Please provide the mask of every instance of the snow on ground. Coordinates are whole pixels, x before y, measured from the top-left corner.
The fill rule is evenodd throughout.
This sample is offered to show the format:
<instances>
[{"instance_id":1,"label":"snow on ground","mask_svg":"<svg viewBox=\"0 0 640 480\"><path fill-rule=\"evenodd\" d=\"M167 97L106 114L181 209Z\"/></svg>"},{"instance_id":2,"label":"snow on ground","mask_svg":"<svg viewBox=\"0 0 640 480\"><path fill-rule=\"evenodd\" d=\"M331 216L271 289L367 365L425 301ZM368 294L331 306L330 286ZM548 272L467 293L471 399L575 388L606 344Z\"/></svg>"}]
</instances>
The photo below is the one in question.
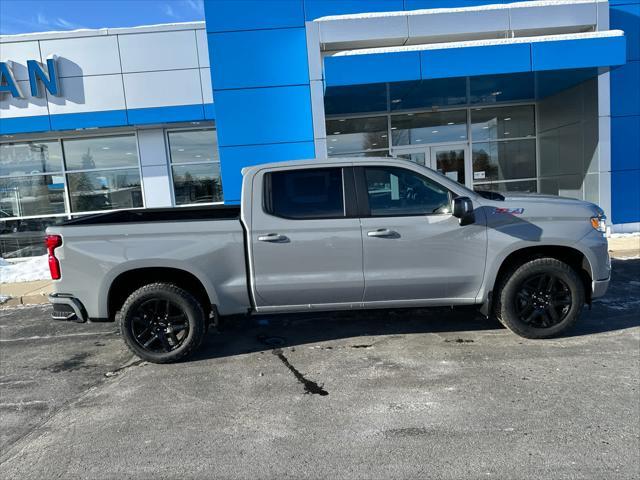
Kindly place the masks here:
<instances>
[{"instance_id":1,"label":"snow on ground","mask_svg":"<svg viewBox=\"0 0 640 480\"><path fill-rule=\"evenodd\" d=\"M631 233L612 233L609 238L625 238L640 237L640 232L635 232Z\"/></svg>"},{"instance_id":2,"label":"snow on ground","mask_svg":"<svg viewBox=\"0 0 640 480\"><path fill-rule=\"evenodd\" d=\"M48 258L46 254L42 256L32 257L25 260L10 261L0 258L0 284L7 283L23 282L41 280L46 280L51 279L48 264Z\"/></svg>"}]
</instances>

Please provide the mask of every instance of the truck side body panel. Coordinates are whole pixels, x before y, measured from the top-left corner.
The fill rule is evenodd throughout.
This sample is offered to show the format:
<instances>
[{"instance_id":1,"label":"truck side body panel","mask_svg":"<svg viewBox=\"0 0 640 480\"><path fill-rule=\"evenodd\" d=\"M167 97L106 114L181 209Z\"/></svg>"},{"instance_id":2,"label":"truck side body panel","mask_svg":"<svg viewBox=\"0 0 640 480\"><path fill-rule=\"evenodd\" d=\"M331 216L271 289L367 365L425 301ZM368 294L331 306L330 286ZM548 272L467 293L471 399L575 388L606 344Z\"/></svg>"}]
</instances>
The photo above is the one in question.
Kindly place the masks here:
<instances>
[{"instance_id":1,"label":"truck side body panel","mask_svg":"<svg viewBox=\"0 0 640 480\"><path fill-rule=\"evenodd\" d=\"M81 302L86 310L89 318L106 318L114 312L108 312L108 295L113 281L124 272L147 267L166 267L186 271L198 278L208 293L211 303L217 305L221 314L245 313L250 305L247 289L244 244L244 234L240 221L235 220L158 222L50 227L47 233L63 235L63 245L55 250L62 267L62 279L54 282L55 292L61 294L71 294Z\"/></svg>"}]
</instances>

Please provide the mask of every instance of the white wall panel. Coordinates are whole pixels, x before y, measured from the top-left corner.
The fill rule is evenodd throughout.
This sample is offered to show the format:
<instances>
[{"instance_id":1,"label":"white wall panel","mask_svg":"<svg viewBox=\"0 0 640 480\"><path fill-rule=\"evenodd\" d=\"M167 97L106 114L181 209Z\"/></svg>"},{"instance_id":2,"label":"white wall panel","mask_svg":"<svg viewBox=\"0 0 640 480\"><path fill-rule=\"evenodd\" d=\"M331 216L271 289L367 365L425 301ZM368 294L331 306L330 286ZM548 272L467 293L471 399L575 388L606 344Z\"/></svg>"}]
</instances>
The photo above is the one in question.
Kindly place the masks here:
<instances>
[{"instance_id":1,"label":"white wall panel","mask_svg":"<svg viewBox=\"0 0 640 480\"><path fill-rule=\"evenodd\" d=\"M48 114L47 102L46 97L31 97L29 89L29 81L17 81L18 86L27 98L14 98L9 94L0 95L0 118L8 118L25 117Z\"/></svg>"},{"instance_id":2,"label":"white wall panel","mask_svg":"<svg viewBox=\"0 0 640 480\"><path fill-rule=\"evenodd\" d=\"M100 75L121 73L117 40L117 36L100 36L96 37L75 38L41 41L42 57L46 59L51 55L58 55L58 65L59 77L65 77L89 75Z\"/></svg>"},{"instance_id":3,"label":"white wall panel","mask_svg":"<svg viewBox=\"0 0 640 480\"><path fill-rule=\"evenodd\" d=\"M211 76L211 72L210 68L204 68L200 69L201 83L202 86L203 100L204 103L213 103L212 82Z\"/></svg>"},{"instance_id":4,"label":"white wall panel","mask_svg":"<svg viewBox=\"0 0 640 480\"><path fill-rule=\"evenodd\" d=\"M467 38L474 38L478 35L500 32L506 32L509 28L509 15L507 9L498 9L494 10L478 10L472 11L408 15L410 43L419 43L429 38L439 37L437 41L446 41L448 36L453 40L463 35Z\"/></svg>"},{"instance_id":5,"label":"white wall panel","mask_svg":"<svg viewBox=\"0 0 640 480\"><path fill-rule=\"evenodd\" d=\"M5 62L11 61L14 62L12 70L16 80L28 80L28 73L26 65L27 60L36 60L41 61L40 51L37 41L33 41L29 42L0 43L0 61Z\"/></svg>"},{"instance_id":6,"label":"white wall panel","mask_svg":"<svg viewBox=\"0 0 640 480\"><path fill-rule=\"evenodd\" d=\"M344 19L316 22L319 26L319 36L321 44L331 44L331 48L340 48L341 44L349 43L351 48L374 46L394 45L405 40L408 36L407 19L404 15L394 16Z\"/></svg>"},{"instance_id":7,"label":"white wall panel","mask_svg":"<svg viewBox=\"0 0 640 480\"><path fill-rule=\"evenodd\" d=\"M210 67L210 63L209 56L207 35L205 30L196 30L195 32L198 52L198 63L201 68Z\"/></svg>"},{"instance_id":8,"label":"white wall panel","mask_svg":"<svg viewBox=\"0 0 640 480\"><path fill-rule=\"evenodd\" d=\"M76 113L125 109L124 94L121 75L103 75L105 76L69 77L60 79L62 96L57 97L47 94L49 102L50 114Z\"/></svg>"},{"instance_id":9,"label":"white wall panel","mask_svg":"<svg viewBox=\"0 0 640 480\"><path fill-rule=\"evenodd\" d=\"M597 25L597 7L596 3L566 4L555 4L533 7L527 6L526 1L523 5L513 4L509 10L510 14L511 29L516 30L525 30L538 31L543 34L546 29L566 27Z\"/></svg>"},{"instance_id":10,"label":"white wall panel","mask_svg":"<svg viewBox=\"0 0 640 480\"><path fill-rule=\"evenodd\" d=\"M165 32L142 34L119 35L120 52L123 72L140 72L192 68L198 68L198 58L195 35L193 30L185 31Z\"/></svg>"},{"instance_id":11,"label":"white wall panel","mask_svg":"<svg viewBox=\"0 0 640 480\"><path fill-rule=\"evenodd\" d=\"M172 206L171 185L170 186L171 179L167 165L163 166L154 166L142 167L142 178L145 201L146 208L153 208L168 207Z\"/></svg>"},{"instance_id":12,"label":"white wall panel","mask_svg":"<svg viewBox=\"0 0 640 480\"><path fill-rule=\"evenodd\" d=\"M140 159L142 167L158 165L167 165L167 155L164 130L162 129L146 129L138 131L138 143L140 154Z\"/></svg>"},{"instance_id":13,"label":"white wall panel","mask_svg":"<svg viewBox=\"0 0 640 480\"><path fill-rule=\"evenodd\" d=\"M199 69L192 69L188 70L181 70L124 74L124 82L128 109L195 104L202 103L201 81Z\"/></svg>"}]
</instances>

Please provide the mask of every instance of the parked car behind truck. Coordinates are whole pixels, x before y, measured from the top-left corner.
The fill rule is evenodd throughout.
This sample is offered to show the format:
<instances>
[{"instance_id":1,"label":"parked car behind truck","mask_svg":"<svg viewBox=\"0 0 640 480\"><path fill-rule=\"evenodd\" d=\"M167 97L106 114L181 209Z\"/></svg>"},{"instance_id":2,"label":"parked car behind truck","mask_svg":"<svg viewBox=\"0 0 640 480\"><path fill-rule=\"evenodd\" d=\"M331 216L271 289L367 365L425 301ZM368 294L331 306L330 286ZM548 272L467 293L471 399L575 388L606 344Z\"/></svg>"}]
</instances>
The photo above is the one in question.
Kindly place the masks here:
<instances>
[{"instance_id":1,"label":"parked car behind truck","mask_svg":"<svg viewBox=\"0 0 640 480\"><path fill-rule=\"evenodd\" d=\"M50 296L54 318L80 321L117 320L127 346L140 358L161 364L185 358L202 343L208 324L224 315L380 308L475 305L486 315L495 315L508 329L528 339L557 336L576 322L585 303L606 293L610 275L604 213L597 205L573 199L536 195L503 196L495 193L477 193L425 167L402 160L383 158L335 158L260 165L243 170L242 205L120 211L77 219L48 229L47 245L55 292Z\"/></svg>"}]
</instances>

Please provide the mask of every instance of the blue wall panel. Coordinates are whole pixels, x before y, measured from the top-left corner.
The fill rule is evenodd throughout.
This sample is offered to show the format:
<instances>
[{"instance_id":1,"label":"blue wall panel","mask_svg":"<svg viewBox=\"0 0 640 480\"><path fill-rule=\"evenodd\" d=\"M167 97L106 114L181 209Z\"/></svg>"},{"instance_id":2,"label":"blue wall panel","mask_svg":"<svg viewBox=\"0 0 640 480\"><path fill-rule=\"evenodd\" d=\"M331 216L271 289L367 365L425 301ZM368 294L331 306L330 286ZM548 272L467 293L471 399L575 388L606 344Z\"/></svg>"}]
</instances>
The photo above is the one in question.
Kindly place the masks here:
<instances>
[{"instance_id":1,"label":"blue wall panel","mask_svg":"<svg viewBox=\"0 0 640 480\"><path fill-rule=\"evenodd\" d=\"M610 22L611 28L624 30L627 41L627 54L628 60L640 60L640 3L635 4L611 6L610 11Z\"/></svg>"},{"instance_id":2,"label":"blue wall panel","mask_svg":"<svg viewBox=\"0 0 640 480\"><path fill-rule=\"evenodd\" d=\"M51 130L69 130L83 128L112 127L117 126L127 125L127 114L126 110L110 110L112 111L93 112L50 115Z\"/></svg>"},{"instance_id":3,"label":"blue wall panel","mask_svg":"<svg viewBox=\"0 0 640 480\"><path fill-rule=\"evenodd\" d=\"M313 129L311 111L310 90L309 86L287 86L281 87L255 89L223 90L215 91L219 145L224 146L250 145L265 143L298 142L313 140Z\"/></svg>"},{"instance_id":4,"label":"blue wall panel","mask_svg":"<svg viewBox=\"0 0 640 480\"><path fill-rule=\"evenodd\" d=\"M604 38L537 42L531 43L532 61L532 68L536 71L577 68L584 68L600 66L610 66L621 65L626 62L626 37L606 37Z\"/></svg>"},{"instance_id":5,"label":"blue wall panel","mask_svg":"<svg viewBox=\"0 0 640 480\"><path fill-rule=\"evenodd\" d=\"M44 115L40 116L21 117L13 118L0 118L0 135L9 135L21 133L36 132L47 131L51 129L50 121L48 115Z\"/></svg>"},{"instance_id":6,"label":"blue wall panel","mask_svg":"<svg viewBox=\"0 0 640 480\"><path fill-rule=\"evenodd\" d=\"M421 52L422 79L456 77L472 75L481 75L524 72L531 70L530 55L530 44L517 44L513 45L503 45L427 50Z\"/></svg>"},{"instance_id":7,"label":"blue wall panel","mask_svg":"<svg viewBox=\"0 0 640 480\"><path fill-rule=\"evenodd\" d=\"M262 30L243 32L209 33L209 54L216 67L212 70L213 84L216 89L243 88L284 85L308 84L309 80L305 28L288 28L284 29Z\"/></svg>"},{"instance_id":8,"label":"blue wall panel","mask_svg":"<svg viewBox=\"0 0 640 480\"><path fill-rule=\"evenodd\" d=\"M640 61L632 61L625 65L612 70L610 75L611 81L611 115L615 116L636 115L640 114Z\"/></svg>"},{"instance_id":9,"label":"blue wall panel","mask_svg":"<svg viewBox=\"0 0 640 480\"><path fill-rule=\"evenodd\" d=\"M205 0L204 4L207 32L218 32L298 27L304 27L304 12L302 0Z\"/></svg>"},{"instance_id":10,"label":"blue wall panel","mask_svg":"<svg viewBox=\"0 0 640 480\"><path fill-rule=\"evenodd\" d=\"M640 114L632 116L612 117L611 122L611 140L612 144L611 151L611 171L640 169ZM636 187L640 189L640 184Z\"/></svg>"},{"instance_id":11,"label":"blue wall panel","mask_svg":"<svg viewBox=\"0 0 640 480\"><path fill-rule=\"evenodd\" d=\"M626 170L628 171L611 172L612 184L612 223L631 223L640 221L640 170Z\"/></svg>"},{"instance_id":12,"label":"blue wall panel","mask_svg":"<svg viewBox=\"0 0 640 480\"><path fill-rule=\"evenodd\" d=\"M391 54L374 54L325 57L324 63L326 82L327 87L342 85L352 85L385 82L394 82L416 80L421 79L420 52L403 52Z\"/></svg>"},{"instance_id":13,"label":"blue wall panel","mask_svg":"<svg viewBox=\"0 0 640 480\"><path fill-rule=\"evenodd\" d=\"M315 154L314 142L308 142L256 145L232 147L220 147L220 154L225 160L221 166L225 203L237 203L241 197L241 184L242 178L241 169L248 166L271 162L313 158Z\"/></svg>"}]
</instances>

